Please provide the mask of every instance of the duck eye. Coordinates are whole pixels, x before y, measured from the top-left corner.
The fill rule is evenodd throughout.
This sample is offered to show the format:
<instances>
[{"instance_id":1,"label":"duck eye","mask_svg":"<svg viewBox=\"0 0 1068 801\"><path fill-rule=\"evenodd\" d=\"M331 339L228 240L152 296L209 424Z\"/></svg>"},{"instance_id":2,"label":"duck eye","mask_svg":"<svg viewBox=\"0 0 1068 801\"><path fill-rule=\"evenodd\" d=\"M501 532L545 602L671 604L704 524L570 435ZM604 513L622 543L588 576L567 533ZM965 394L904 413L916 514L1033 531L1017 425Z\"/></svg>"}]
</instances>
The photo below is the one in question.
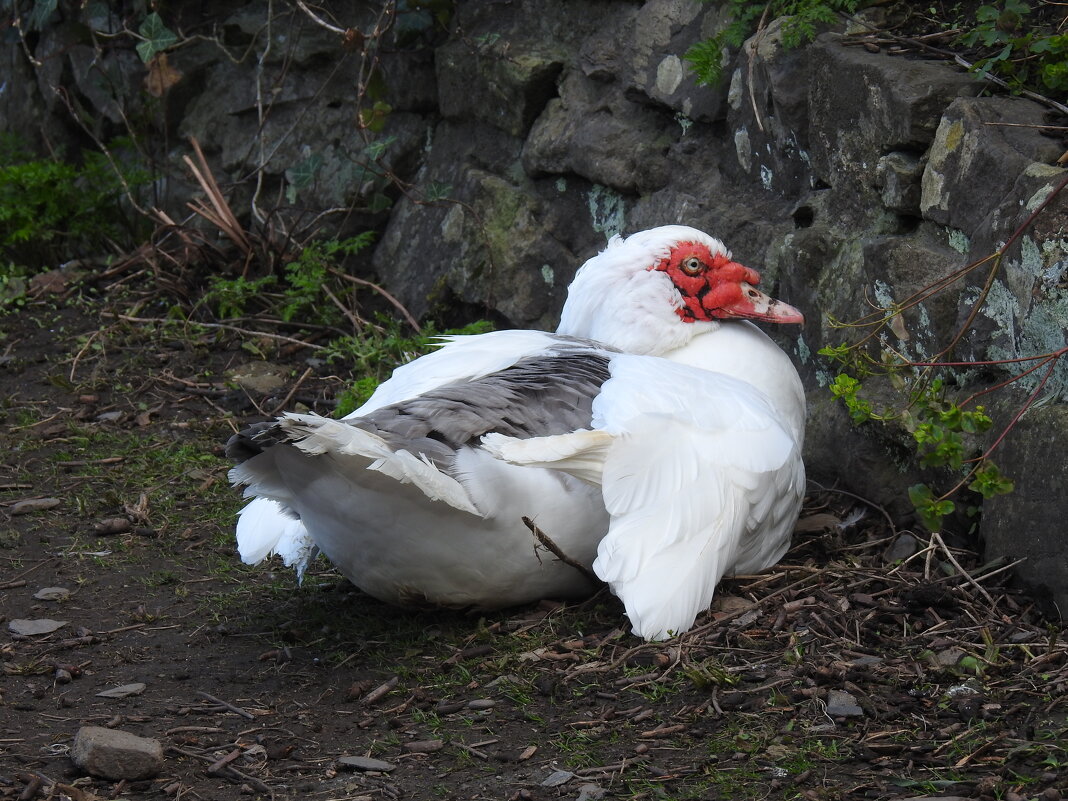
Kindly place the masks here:
<instances>
[{"instance_id":1,"label":"duck eye","mask_svg":"<svg viewBox=\"0 0 1068 801\"><path fill-rule=\"evenodd\" d=\"M681 268L684 273L689 276L696 276L703 272L706 267L704 263L696 256L692 256L682 261Z\"/></svg>"}]
</instances>

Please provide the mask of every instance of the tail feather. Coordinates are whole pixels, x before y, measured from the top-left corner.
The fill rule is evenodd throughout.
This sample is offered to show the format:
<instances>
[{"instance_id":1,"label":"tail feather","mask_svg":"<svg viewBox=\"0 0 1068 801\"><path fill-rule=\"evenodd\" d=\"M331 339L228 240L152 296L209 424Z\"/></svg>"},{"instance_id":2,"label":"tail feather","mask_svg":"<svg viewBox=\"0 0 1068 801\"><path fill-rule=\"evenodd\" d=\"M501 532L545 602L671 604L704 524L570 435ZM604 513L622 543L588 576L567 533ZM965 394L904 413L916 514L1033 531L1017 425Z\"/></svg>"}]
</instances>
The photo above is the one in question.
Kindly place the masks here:
<instances>
[{"instance_id":1,"label":"tail feather","mask_svg":"<svg viewBox=\"0 0 1068 801\"><path fill-rule=\"evenodd\" d=\"M269 498L259 497L254 499L240 512L237 527L238 552L245 564L256 564L275 554L281 556L286 567L295 567L299 581L310 563L318 553L318 549L300 520L289 514L281 504Z\"/></svg>"},{"instance_id":2,"label":"tail feather","mask_svg":"<svg viewBox=\"0 0 1068 801\"><path fill-rule=\"evenodd\" d=\"M333 454L342 457L364 457L358 460L339 459L338 467L359 483L359 474L365 470L378 471L402 483L414 485L431 500L444 502L461 511L476 515L483 515L462 484L432 464L429 460L405 450L395 450L379 435L350 423L313 415L287 414L278 422L279 430L293 447L311 457ZM285 503L290 489L278 487L282 480L272 462L262 461L271 454L270 447L262 456L243 463L231 471L231 480L250 485L247 494L272 496Z\"/></svg>"}]
</instances>

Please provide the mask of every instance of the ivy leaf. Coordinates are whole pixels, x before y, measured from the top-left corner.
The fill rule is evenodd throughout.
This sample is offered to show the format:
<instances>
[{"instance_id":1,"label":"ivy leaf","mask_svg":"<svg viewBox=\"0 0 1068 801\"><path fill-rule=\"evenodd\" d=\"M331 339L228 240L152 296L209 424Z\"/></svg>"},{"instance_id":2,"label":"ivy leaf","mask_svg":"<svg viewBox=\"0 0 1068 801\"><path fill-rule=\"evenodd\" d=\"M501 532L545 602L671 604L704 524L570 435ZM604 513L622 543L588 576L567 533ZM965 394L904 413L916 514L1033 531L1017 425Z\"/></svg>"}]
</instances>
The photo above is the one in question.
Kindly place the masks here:
<instances>
[{"instance_id":1,"label":"ivy leaf","mask_svg":"<svg viewBox=\"0 0 1068 801\"><path fill-rule=\"evenodd\" d=\"M375 133L381 132L392 109L391 105L381 100L377 100L370 109L365 108L360 110L358 117L358 123L360 127L365 128Z\"/></svg>"},{"instance_id":2,"label":"ivy leaf","mask_svg":"<svg viewBox=\"0 0 1068 801\"><path fill-rule=\"evenodd\" d=\"M368 203L369 209L372 213L376 213L388 210L393 204L393 200L388 196L380 192L375 192L369 199Z\"/></svg>"},{"instance_id":3,"label":"ivy leaf","mask_svg":"<svg viewBox=\"0 0 1068 801\"><path fill-rule=\"evenodd\" d=\"M396 136L388 136L370 143L365 149L366 154L371 160L376 161L386 154L389 148L396 140Z\"/></svg>"},{"instance_id":4,"label":"ivy leaf","mask_svg":"<svg viewBox=\"0 0 1068 801\"><path fill-rule=\"evenodd\" d=\"M431 181L427 185L424 191L425 201L430 202L447 199L453 191L452 185L446 183L435 181Z\"/></svg>"},{"instance_id":5,"label":"ivy leaf","mask_svg":"<svg viewBox=\"0 0 1068 801\"><path fill-rule=\"evenodd\" d=\"M137 45L136 49L143 62L148 63L157 54L169 48L178 42L178 38L176 34L166 27L158 13L154 12L145 18L138 31L144 40Z\"/></svg>"},{"instance_id":6,"label":"ivy leaf","mask_svg":"<svg viewBox=\"0 0 1068 801\"><path fill-rule=\"evenodd\" d=\"M324 162L322 155L313 153L297 164L285 171L285 176L293 192L293 196L295 199L296 193L310 186L314 181Z\"/></svg>"}]
</instances>

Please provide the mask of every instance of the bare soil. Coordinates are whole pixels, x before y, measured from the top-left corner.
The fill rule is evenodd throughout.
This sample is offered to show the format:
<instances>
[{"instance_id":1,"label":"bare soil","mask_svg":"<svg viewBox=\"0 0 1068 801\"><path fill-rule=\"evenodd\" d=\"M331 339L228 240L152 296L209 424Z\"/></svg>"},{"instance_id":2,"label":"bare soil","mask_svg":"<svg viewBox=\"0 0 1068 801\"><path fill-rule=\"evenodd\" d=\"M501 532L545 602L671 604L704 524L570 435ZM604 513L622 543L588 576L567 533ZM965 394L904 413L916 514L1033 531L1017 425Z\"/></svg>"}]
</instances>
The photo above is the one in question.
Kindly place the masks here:
<instances>
[{"instance_id":1,"label":"bare soil","mask_svg":"<svg viewBox=\"0 0 1068 801\"><path fill-rule=\"evenodd\" d=\"M790 553L775 570L723 582L715 606L689 634L665 643L645 644L630 635L620 605L604 591L581 605L551 603L485 614L415 613L385 606L356 591L321 561L301 587L281 565L245 567L235 553L231 531L240 501L228 485L221 445L238 428L299 403L325 413L345 382L286 331L252 320L229 323L245 331L163 322L167 305L137 299L120 286L101 291L62 285L0 318L0 659L0 799L64 798L285 799L905 798L931 796L1055 801L1068 793L1068 630L1037 615L1030 600L1001 585L1008 572L898 526L860 498L814 487ZM90 723L159 739L165 752L164 770L150 781L118 782L82 775L67 757L76 730ZM280 385L266 392L239 388L230 371L266 360L283 368ZM63 620L52 634L17 634L13 620ZM340 757L373 757L389 764L376 772L346 768ZM142 683L139 693L110 699L99 692ZM65 601L34 597L50 586L68 589Z\"/></svg>"}]
</instances>

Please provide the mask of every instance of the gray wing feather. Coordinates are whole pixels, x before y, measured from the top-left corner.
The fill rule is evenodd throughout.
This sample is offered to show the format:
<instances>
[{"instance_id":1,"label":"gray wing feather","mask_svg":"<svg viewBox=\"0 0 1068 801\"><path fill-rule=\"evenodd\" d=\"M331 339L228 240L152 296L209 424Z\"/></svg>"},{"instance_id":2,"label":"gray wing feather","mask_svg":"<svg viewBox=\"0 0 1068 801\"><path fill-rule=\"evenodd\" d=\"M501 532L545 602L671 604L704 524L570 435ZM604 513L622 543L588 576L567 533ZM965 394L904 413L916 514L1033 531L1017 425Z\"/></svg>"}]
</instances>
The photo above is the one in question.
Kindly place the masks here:
<instances>
[{"instance_id":1,"label":"gray wing feather","mask_svg":"<svg viewBox=\"0 0 1068 801\"><path fill-rule=\"evenodd\" d=\"M592 415L592 402L609 376L608 354L591 351L577 351L524 359L511 367L477 380L445 386L416 398L379 409L362 418L352 419L351 424L379 434L393 447L421 453L436 463L449 463L458 447L476 443L485 433L496 432L519 438L561 434L589 426Z\"/></svg>"},{"instance_id":2,"label":"gray wing feather","mask_svg":"<svg viewBox=\"0 0 1068 801\"><path fill-rule=\"evenodd\" d=\"M457 448L476 443L486 433L495 432L522 439L570 432L590 425L593 399L599 394L601 385L608 379L610 352L570 338L556 352L527 358L506 369L475 380L446 385L417 397L388 406L344 422L379 435L393 448L424 455L441 468L452 464ZM286 435L275 423L259 423L233 436L227 445L227 455L239 463L286 439Z\"/></svg>"}]
</instances>

